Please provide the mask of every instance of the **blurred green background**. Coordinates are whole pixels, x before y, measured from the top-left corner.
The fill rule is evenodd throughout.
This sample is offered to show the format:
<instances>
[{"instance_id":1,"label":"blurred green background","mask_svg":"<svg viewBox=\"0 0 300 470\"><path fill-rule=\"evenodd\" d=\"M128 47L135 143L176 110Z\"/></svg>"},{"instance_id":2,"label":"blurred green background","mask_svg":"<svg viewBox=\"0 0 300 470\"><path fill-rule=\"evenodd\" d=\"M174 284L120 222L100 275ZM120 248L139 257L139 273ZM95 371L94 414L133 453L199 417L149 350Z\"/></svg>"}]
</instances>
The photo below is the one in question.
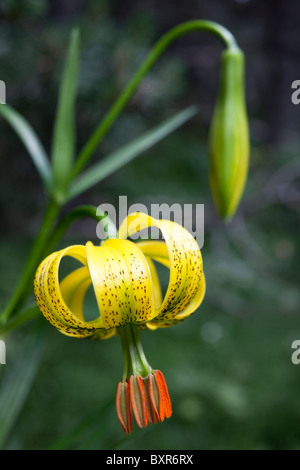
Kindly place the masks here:
<instances>
[{"instance_id":1,"label":"blurred green background","mask_svg":"<svg viewBox=\"0 0 300 470\"><path fill-rule=\"evenodd\" d=\"M191 318L176 327L142 334L144 348L150 363L165 374L173 405L173 417L163 423L140 430L135 426L131 436L125 437L117 418L114 403L116 388L122 374L122 355L118 338L98 342L70 339L58 333L43 317L17 330L6 339L7 365L0 365L0 446L8 449L300 449L300 367L291 363L292 341L300 339L299 244L300 107L291 103L291 83L299 78L300 3L284 0L269 2L212 0L183 2L147 0L139 1L73 1L2 0L0 4L0 79L6 81L7 102L28 119L48 150L50 145L59 83L70 31L73 25L79 26L81 33L80 81L77 105L77 144L79 149L137 68L151 46L166 30L183 21L201 18L217 21L233 32L246 56L247 99L251 134L251 163L248 183L240 209L231 224L224 225L216 215L208 184L207 135L217 89L221 43L207 34L189 34L172 45L145 79L95 156L94 161L189 105L198 103L201 113L152 149L68 205L67 209L82 204L118 203L118 195L128 195L128 205L138 202L150 207L153 202L205 204L205 240L202 250L208 290L203 304ZM2 308L11 294L38 228L45 205L45 200L39 178L22 144L5 122L0 120L0 155L1 167L0 302ZM72 225L62 244L84 243L88 238L97 243L95 222L83 220Z\"/></svg>"}]
</instances>

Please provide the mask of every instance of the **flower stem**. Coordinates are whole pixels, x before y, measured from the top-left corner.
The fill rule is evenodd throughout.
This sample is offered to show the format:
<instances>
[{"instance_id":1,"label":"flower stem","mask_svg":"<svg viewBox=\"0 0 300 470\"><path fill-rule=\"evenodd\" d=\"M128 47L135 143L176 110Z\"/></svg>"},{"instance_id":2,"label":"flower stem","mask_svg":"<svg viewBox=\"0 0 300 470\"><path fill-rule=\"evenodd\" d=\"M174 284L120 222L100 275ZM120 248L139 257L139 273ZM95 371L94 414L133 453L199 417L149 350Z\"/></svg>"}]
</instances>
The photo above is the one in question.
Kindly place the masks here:
<instances>
[{"instance_id":1,"label":"flower stem","mask_svg":"<svg viewBox=\"0 0 300 470\"><path fill-rule=\"evenodd\" d=\"M140 66L136 73L110 109L85 145L79 154L73 170L73 178L77 175L87 163L91 155L99 144L118 116L130 99L143 78L160 56L167 48L171 44L180 37L190 32L199 31L205 31L213 34L218 37L228 50L239 49L234 37L231 32L224 27L215 22L204 20L192 20L181 24L171 29L156 42Z\"/></svg>"},{"instance_id":2,"label":"flower stem","mask_svg":"<svg viewBox=\"0 0 300 470\"><path fill-rule=\"evenodd\" d=\"M122 381L125 382L127 378L129 378L131 370L132 365L131 364L131 359L128 341L127 338L126 324L124 327L120 327L119 331L120 333L122 346L123 354L123 374Z\"/></svg>"},{"instance_id":3,"label":"flower stem","mask_svg":"<svg viewBox=\"0 0 300 470\"><path fill-rule=\"evenodd\" d=\"M141 343L140 338L139 330L137 326L133 324L125 324L119 328L119 333L121 337L124 361L123 377L122 379L123 383L129 377L131 372L131 368L134 375L139 375L144 378L148 376L151 373L152 369L147 360Z\"/></svg>"},{"instance_id":4,"label":"flower stem","mask_svg":"<svg viewBox=\"0 0 300 470\"><path fill-rule=\"evenodd\" d=\"M3 326L1 326L1 336L2 338L8 333L16 328L18 328L24 324L38 317L40 313L39 307L35 304L26 308L18 313L18 315L14 315L12 319L11 319Z\"/></svg>"},{"instance_id":5,"label":"flower stem","mask_svg":"<svg viewBox=\"0 0 300 470\"><path fill-rule=\"evenodd\" d=\"M76 207L62 217L54 229L51 234L49 246L48 244L47 248L47 252L50 253L57 245L71 224L76 220L80 218L92 218L100 223L105 233L107 238L116 238L117 234L117 230L113 222L109 218L103 211L99 211L97 207L90 205L84 205Z\"/></svg>"}]
</instances>

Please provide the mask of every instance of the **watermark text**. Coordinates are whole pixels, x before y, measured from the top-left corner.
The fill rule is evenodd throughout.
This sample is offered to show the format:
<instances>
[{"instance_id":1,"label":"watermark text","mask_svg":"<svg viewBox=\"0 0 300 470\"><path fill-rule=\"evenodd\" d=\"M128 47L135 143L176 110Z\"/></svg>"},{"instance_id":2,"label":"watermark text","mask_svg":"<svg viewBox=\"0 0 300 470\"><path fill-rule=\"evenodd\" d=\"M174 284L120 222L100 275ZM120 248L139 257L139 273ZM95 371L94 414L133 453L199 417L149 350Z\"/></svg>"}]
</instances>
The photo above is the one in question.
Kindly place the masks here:
<instances>
[{"instance_id":1,"label":"watermark text","mask_svg":"<svg viewBox=\"0 0 300 470\"><path fill-rule=\"evenodd\" d=\"M292 93L291 97L291 100L293 104L298 105L300 102L300 80L294 80L292 83L291 88L296 90Z\"/></svg>"},{"instance_id":2,"label":"watermark text","mask_svg":"<svg viewBox=\"0 0 300 470\"><path fill-rule=\"evenodd\" d=\"M6 364L6 346L4 341L2 340L0 340L0 364Z\"/></svg>"},{"instance_id":3,"label":"watermark text","mask_svg":"<svg viewBox=\"0 0 300 470\"><path fill-rule=\"evenodd\" d=\"M97 223L96 231L97 237L103 241L109 238L114 238L118 235L115 233L108 233L110 227L109 223L106 224L105 217L113 223L116 227L121 225L128 215L133 215L128 220L127 230L132 240L158 239L162 238L160 232L155 224L144 224L144 213L155 220L162 219L174 222L184 227L196 240L201 249L204 243L204 204L184 204L174 203L170 205L165 203L160 204L156 203L150 205L150 210L143 204L139 203L135 203L128 207L127 196L119 196L118 213L112 204L106 203L99 205L97 209L97 215L103 215L101 222Z\"/></svg>"},{"instance_id":4,"label":"watermark text","mask_svg":"<svg viewBox=\"0 0 300 470\"><path fill-rule=\"evenodd\" d=\"M291 346L292 349L294 349L296 350L292 353L291 360L293 364L298 365L300 362L300 340L294 340Z\"/></svg>"},{"instance_id":5,"label":"watermark text","mask_svg":"<svg viewBox=\"0 0 300 470\"><path fill-rule=\"evenodd\" d=\"M6 104L6 86L4 81L0 80L0 104Z\"/></svg>"}]
</instances>

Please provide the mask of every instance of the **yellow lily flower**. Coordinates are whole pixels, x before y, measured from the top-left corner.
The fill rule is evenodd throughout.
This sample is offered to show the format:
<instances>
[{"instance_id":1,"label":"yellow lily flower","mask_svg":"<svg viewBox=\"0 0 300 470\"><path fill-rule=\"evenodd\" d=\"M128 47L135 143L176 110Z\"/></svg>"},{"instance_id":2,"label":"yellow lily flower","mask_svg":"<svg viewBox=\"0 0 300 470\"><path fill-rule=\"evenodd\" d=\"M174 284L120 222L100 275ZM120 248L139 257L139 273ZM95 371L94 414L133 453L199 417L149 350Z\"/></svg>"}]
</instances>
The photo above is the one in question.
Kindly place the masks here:
<instances>
[{"instance_id":1,"label":"yellow lily flower","mask_svg":"<svg viewBox=\"0 0 300 470\"><path fill-rule=\"evenodd\" d=\"M160 327L168 327L183 321L195 311L203 300L205 287L201 252L195 240L187 230L172 221L157 220L145 214L135 213L128 216L120 226L117 239L108 239L100 246L94 246L90 241L84 245L71 246L51 254L40 265L36 273L34 290L37 303L44 316L61 332L66 335L81 338L105 339L117 334L121 337L124 355L124 371L123 378L118 387L116 403L119 418L126 433L131 432L132 422L132 409L138 425L144 428L148 422L161 421L172 414L171 404L166 384L162 372L152 369L145 357L139 338L139 329L153 330ZM99 316L96 320L88 321L84 318L83 304L86 293L92 283L99 310ZM165 240L151 240L136 242L127 239L135 233L149 227L157 227ZM60 282L59 277L59 269L61 261L66 255L80 261L81 266L70 273ZM159 279L154 262L160 263L170 269L168 288L163 299ZM131 368L134 373L130 378Z\"/></svg>"}]
</instances>

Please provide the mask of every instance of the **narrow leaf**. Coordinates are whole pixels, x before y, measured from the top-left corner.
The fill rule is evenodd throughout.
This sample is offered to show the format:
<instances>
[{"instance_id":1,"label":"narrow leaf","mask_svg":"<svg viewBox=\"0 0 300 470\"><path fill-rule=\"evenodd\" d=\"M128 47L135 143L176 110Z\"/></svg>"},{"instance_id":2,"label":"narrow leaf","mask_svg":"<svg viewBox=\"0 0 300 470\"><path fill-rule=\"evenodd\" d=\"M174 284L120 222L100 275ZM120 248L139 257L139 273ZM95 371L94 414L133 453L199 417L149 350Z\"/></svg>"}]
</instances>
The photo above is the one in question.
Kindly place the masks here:
<instances>
[{"instance_id":1,"label":"narrow leaf","mask_svg":"<svg viewBox=\"0 0 300 470\"><path fill-rule=\"evenodd\" d=\"M74 180L69 189L68 194L68 200L80 194L94 185L98 183L144 152L149 149L178 128L191 118L197 113L197 107L189 107L150 131L147 132L133 141L127 144L121 148L108 155L102 160L92 166Z\"/></svg>"},{"instance_id":2,"label":"narrow leaf","mask_svg":"<svg viewBox=\"0 0 300 470\"><path fill-rule=\"evenodd\" d=\"M26 119L23 117L15 110L7 104L0 104L0 113L11 126L17 134L25 146L42 179L45 186L49 187L51 182L52 176L50 164L46 153L37 135Z\"/></svg>"},{"instance_id":3,"label":"narrow leaf","mask_svg":"<svg viewBox=\"0 0 300 470\"><path fill-rule=\"evenodd\" d=\"M41 340L41 335L39 331L34 330L34 332L26 338L18 357L12 364L6 364L6 368L1 380L0 397L0 448L3 449L8 438L14 427L31 389L32 384L36 375L41 357L43 343Z\"/></svg>"},{"instance_id":4,"label":"narrow leaf","mask_svg":"<svg viewBox=\"0 0 300 470\"><path fill-rule=\"evenodd\" d=\"M72 31L69 48L59 92L58 104L54 126L54 132L52 146L52 162L54 177L55 189L64 192L68 183L73 163L75 143L75 105L77 89L78 63L79 37L79 33L77 29Z\"/></svg>"}]
</instances>

